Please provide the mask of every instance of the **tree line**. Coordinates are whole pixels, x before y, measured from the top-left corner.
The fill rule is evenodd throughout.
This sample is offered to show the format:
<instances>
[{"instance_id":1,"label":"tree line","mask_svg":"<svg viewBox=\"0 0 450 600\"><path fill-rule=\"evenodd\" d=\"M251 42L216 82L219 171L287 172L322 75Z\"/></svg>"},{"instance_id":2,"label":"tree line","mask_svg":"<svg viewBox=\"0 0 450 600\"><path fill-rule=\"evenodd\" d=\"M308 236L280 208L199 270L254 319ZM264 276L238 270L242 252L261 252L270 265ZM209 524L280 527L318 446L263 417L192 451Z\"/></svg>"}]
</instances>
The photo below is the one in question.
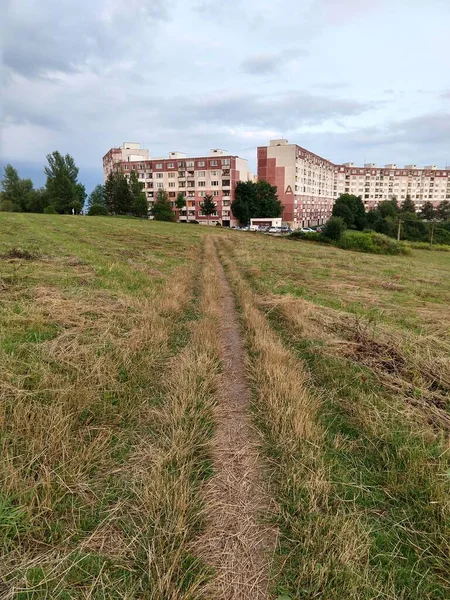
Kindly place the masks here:
<instances>
[{"instance_id":1,"label":"tree line","mask_svg":"<svg viewBox=\"0 0 450 600\"><path fill-rule=\"evenodd\" d=\"M35 189L31 180L20 178L17 170L10 163L4 167L4 176L1 182L0 203L0 211L27 212L68 213L81 211L86 197L85 187L78 180L78 174L79 170L70 154L63 156L58 150L46 156L48 164L44 169L46 177L46 183L44 187Z\"/></svg>"},{"instance_id":2,"label":"tree line","mask_svg":"<svg viewBox=\"0 0 450 600\"><path fill-rule=\"evenodd\" d=\"M393 237L397 237L400 229L402 239L410 241L420 241L427 242L430 238L431 227L433 227L434 240L438 243L450 244L450 200L443 200L437 208L429 201L425 202L420 211L416 213L416 205L408 194L400 206L395 198L388 200L381 201L376 208L366 212L361 197L349 194L342 194L335 202L332 212L333 217L342 219L343 225L349 229L356 229L361 231L367 229Z\"/></svg>"}]
</instances>

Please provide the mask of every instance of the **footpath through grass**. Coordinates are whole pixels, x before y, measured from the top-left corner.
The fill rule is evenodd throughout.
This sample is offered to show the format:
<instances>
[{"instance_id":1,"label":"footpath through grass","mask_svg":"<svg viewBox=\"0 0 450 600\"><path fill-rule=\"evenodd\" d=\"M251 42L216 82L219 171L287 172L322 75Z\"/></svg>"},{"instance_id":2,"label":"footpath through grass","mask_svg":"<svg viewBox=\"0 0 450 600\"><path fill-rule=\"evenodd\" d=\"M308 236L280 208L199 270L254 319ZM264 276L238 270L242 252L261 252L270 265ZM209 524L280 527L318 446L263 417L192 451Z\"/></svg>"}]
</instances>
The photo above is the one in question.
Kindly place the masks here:
<instances>
[{"instance_id":1,"label":"footpath through grass","mask_svg":"<svg viewBox=\"0 0 450 600\"><path fill-rule=\"evenodd\" d=\"M265 241L256 236L237 239L233 245L222 240L222 256L233 279L248 342L255 397L255 418L263 434L265 450L271 465L272 492L280 507L276 520L280 530L280 543L274 572L277 591L295 599L315 597L365 599L379 598L444 599L450 595L450 483L449 428L450 359L448 329L449 261L428 253L405 258L366 257L335 249L318 249L306 243L293 245L287 240L274 240L268 253ZM288 381L298 381L294 391Z\"/></svg>"}]
</instances>

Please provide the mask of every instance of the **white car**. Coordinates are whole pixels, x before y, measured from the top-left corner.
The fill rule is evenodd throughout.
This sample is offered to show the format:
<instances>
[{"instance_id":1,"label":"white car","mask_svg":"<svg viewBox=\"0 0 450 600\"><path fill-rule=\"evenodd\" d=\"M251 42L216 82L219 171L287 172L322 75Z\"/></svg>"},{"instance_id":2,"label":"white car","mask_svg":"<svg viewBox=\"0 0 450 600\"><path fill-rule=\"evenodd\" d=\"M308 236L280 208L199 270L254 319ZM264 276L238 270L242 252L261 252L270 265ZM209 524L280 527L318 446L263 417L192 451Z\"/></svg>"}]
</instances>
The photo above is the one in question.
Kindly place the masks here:
<instances>
[{"instance_id":1,"label":"white car","mask_svg":"<svg viewBox=\"0 0 450 600\"><path fill-rule=\"evenodd\" d=\"M277 227L270 227L268 231L270 233L279 233L281 232L281 228Z\"/></svg>"},{"instance_id":2,"label":"white car","mask_svg":"<svg viewBox=\"0 0 450 600\"><path fill-rule=\"evenodd\" d=\"M314 230L308 227L304 227L299 231L306 233L310 232L314 232Z\"/></svg>"}]
</instances>

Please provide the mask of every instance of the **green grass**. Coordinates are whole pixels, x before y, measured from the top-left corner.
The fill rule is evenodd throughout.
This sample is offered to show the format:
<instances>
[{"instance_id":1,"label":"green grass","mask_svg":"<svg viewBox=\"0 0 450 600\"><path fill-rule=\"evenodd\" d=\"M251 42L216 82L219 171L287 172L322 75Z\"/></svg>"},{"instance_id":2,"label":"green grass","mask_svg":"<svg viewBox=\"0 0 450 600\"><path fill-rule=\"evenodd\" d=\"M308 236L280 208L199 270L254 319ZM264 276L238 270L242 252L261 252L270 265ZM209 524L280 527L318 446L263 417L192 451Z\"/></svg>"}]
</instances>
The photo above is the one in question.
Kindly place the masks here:
<instances>
[{"instance_id":1,"label":"green grass","mask_svg":"<svg viewBox=\"0 0 450 600\"><path fill-rule=\"evenodd\" d=\"M289 598L442 600L450 595L448 404L450 393L449 254L413 248L409 256L378 256L313 244L204 227L124 219L0 213L0 590L14 598L133 598L198 600L203 583L214 574L195 554L195 540L204 527L202 486L213 470L208 444L214 431L213 411L219 368L217 319L204 300L213 301L216 286L202 247L206 236L214 235L238 299L254 397L253 414L266 460L264 466L278 510L271 517L280 534L272 576L274 596L286 594Z\"/></svg>"}]
</instances>

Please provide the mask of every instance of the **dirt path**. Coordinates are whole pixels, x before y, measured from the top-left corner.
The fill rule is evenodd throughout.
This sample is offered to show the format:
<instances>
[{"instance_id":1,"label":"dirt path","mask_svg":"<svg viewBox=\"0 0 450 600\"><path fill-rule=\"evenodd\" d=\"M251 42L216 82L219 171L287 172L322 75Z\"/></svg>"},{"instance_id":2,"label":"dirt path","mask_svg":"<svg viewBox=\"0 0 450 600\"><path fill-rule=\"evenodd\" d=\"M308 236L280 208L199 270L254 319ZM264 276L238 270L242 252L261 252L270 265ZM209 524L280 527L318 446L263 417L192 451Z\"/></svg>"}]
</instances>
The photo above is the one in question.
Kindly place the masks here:
<instances>
[{"instance_id":1,"label":"dirt path","mask_svg":"<svg viewBox=\"0 0 450 600\"><path fill-rule=\"evenodd\" d=\"M206 562L214 567L216 576L208 588L208 597L218 600L250 600L269 599L268 579L276 537L272 529L261 524L261 515L267 515L270 503L269 497L261 482L256 433L251 424L250 407L250 390L246 379L245 364L245 352L240 332L237 312L233 295L221 264L214 249L210 258L214 263L220 288L221 310L221 356L223 364L222 387L216 418L217 427L213 442L212 452L215 474L207 484L205 501L208 508L208 521L207 530L201 540L201 553Z\"/></svg>"}]
</instances>

